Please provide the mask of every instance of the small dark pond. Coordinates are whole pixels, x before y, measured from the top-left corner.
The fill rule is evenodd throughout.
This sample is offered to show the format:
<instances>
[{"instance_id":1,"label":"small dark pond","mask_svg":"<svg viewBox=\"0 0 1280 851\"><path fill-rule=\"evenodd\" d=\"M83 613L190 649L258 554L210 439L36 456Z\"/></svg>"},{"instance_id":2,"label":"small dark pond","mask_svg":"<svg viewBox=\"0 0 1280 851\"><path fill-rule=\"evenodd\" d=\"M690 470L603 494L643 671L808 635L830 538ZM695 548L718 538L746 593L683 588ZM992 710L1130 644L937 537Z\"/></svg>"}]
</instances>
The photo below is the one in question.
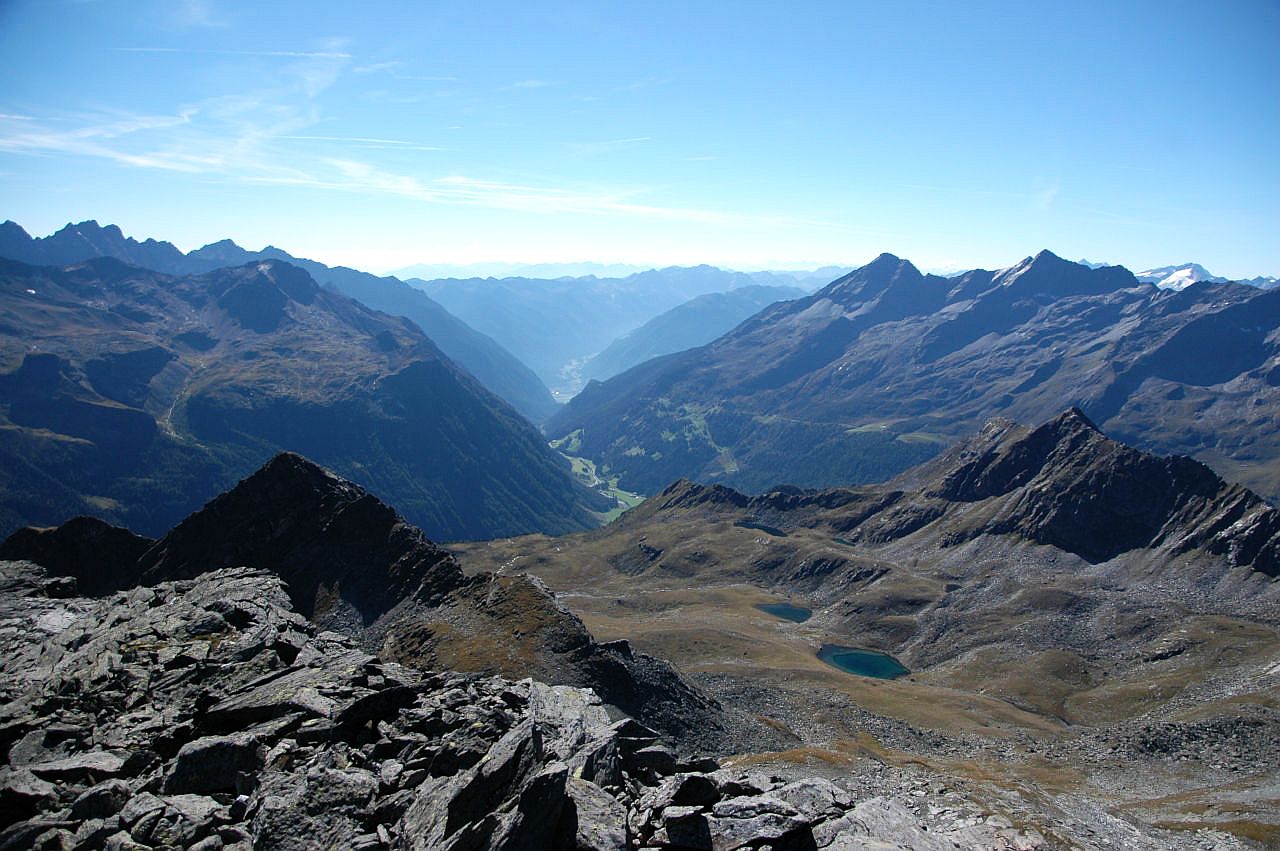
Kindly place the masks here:
<instances>
[{"instance_id":1,"label":"small dark pond","mask_svg":"<svg viewBox=\"0 0 1280 851\"><path fill-rule=\"evenodd\" d=\"M757 604L756 608L776 617L794 622L801 623L809 619L812 613L810 609L786 603L776 603L772 604Z\"/></svg>"},{"instance_id":2,"label":"small dark pond","mask_svg":"<svg viewBox=\"0 0 1280 851\"><path fill-rule=\"evenodd\" d=\"M857 675L883 679L895 679L911 672L897 660L886 654L868 650L829 644L824 644L817 655L820 660L839 669Z\"/></svg>"}]
</instances>

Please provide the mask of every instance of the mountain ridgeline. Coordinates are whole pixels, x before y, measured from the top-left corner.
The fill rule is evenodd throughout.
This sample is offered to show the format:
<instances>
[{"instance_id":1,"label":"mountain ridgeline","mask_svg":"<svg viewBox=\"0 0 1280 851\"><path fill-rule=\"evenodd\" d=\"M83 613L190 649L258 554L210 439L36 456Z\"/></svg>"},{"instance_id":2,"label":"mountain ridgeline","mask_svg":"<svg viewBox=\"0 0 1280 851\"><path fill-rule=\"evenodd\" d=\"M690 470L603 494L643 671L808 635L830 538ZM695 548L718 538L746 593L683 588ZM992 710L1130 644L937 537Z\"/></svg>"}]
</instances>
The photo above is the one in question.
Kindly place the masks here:
<instances>
[{"instance_id":1,"label":"mountain ridgeline","mask_svg":"<svg viewBox=\"0 0 1280 851\"><path fill-rule=\"evenodd\" d=\"M304 270L274 259L195 275L172 276L101 258L57 269L0 260L0 425L7 435L0 445L0 528L56 523L76 514L94 514L149 534L161 531L283 449L302 452L393 499L411 520L441 539L473 538L538 530L554 533L589 527L609 500L573 482L567 462L549 450L535 428L453 363L412 322L377 312L319 285Z\"/></svg>"},{"instance_id":2,"label":"mountain ridgeline","mask_svg":"<svg viewBox=\"0 0 1280 851\"><path fill-rule=\"evenodd\" d=\"M294 257L271 245L260 251L247 251L230 240L222 240L184 254L171 243L150 239L140 242L124 235L116 225L99 226L94 220L68 225L50 236L32 239L18 224L8 220L0 225L0 256L32 265L64 266L106 256L136 266L173 275L192 275L263 260L282 260L305 269L317 281L378 310L411 319L447 355L532 422L541 423L558 408L548 390L528 368L494 340L473 329L422 292L392 277L381 277L344 267L330 267L318 262Z\"/></svg>"},{"instance_id":3,"label":"mountain ridgeline","mask_svg":"<svg viewBox=\"0 0 1280 851\"><path fill-rule=\"evenodd\" d=\"M759 492L779 482L814 487L884 480L929 457L997 415L1020 421L1043 421L1066 404L1075 404L1110 434L1142 449L1194 456L1272 499L1280 492L1280 292L1236 284L1198 283L1176 292L1138 281L1123 267L1088 268L1043 252L1001 272L975 270L951 279L921 274L911 263L886 254L810 296L770 306L708 345L646 362L605 382L590 384L546 425L551 438L568 439L624 488L652 494L680 475Z\"/></svg>"}]
</instances>

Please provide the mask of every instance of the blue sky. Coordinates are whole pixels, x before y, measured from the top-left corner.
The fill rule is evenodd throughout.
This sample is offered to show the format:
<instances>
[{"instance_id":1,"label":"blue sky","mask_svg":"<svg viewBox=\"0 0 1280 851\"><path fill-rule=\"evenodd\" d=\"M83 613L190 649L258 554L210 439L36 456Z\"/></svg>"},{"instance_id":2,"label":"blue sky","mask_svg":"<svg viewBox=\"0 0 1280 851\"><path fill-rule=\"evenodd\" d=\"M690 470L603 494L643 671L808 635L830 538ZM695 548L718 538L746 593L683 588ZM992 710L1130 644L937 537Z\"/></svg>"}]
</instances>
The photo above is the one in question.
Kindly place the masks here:
<instances>
[{"instance_id":1,"label":"blue sky","mask_svg":"<svg viewBox=\"0 0 1280 851\"><path fill-rule=\"evenodd\" d=\"M301 256L381 271L414 263L601 261L650 265L709 263L738 268L856 265L888 250L928 268L1001 267L1039 250L1140 267L1196 260L1221 275L1280 274L1280 8L1274 0L1203 2L710 2L332 3L112 0L0 0L0 213L39 235L87 217L190 248L227 236L255 250L270 242Z\"/></svg>"}]
</instances>

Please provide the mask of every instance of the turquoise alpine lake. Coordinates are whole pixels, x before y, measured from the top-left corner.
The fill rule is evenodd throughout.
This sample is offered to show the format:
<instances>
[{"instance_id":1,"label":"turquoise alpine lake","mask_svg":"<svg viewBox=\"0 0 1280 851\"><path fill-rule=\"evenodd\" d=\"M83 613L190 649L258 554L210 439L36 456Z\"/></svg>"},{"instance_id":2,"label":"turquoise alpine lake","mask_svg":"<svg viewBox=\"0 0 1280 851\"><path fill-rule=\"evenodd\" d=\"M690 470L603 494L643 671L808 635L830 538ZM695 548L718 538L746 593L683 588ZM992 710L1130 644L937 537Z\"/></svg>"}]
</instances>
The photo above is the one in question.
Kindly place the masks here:
<instances>
[{"instance_id":1,"label":"turquoise alpine lake","mask_svg":"<svg viewBox=\"0 0 1280 851\"><path fill-rule=\"evenodd\" d=\"M841 670L857 675L881 679L895 679L911 672L892 656L874 651L831 644L824 644L817 654L820 660Z\"/></svg>"},{"instance_id":2,"label":"turquoise alpine lake","mask_svg":"<svg viewBox=\"0 0 1280 851\"><path fill-rule=\"evenodd\" d=\"M770 604L758 604L754 607L776 617L794 622L801 623L809 619L812 613L810 609L786 603L774 603Z\"/></svg>"}]
</instances>

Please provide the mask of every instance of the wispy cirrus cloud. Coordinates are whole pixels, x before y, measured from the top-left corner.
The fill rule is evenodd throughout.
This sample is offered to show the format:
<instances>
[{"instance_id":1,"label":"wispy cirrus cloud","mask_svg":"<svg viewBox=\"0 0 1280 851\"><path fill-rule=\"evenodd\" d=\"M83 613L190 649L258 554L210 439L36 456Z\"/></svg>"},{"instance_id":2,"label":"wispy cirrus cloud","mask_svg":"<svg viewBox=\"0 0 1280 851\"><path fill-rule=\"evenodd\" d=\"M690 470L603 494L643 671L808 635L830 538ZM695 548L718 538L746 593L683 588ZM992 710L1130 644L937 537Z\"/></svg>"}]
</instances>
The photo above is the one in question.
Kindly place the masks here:
<instances>
[{"instance_id":1,"label":"wispy cirrus cloud","mask_svg":"<svg viewBox=\"0 0 1280 851\"><path fill-rule=\"evenodd\" d=\"M1035 210L1042 211L1046 211L1051 208L1060 190L1060 186L1057 182L1040 187L1033 192L1031 198L1031 205Z\"/></svg>"},{"instance_id":2,"label":"wispy cirrus cloud","mask_svg":"<svg viewBox=\"0 0 1280 851\"><path fill-rule=\"evenodd\" d=\"M12 154L101 158L123 167L197 175L213 180L254 185L292 186L362 195L407 198L430 204L477 207L545 214L584 214L727 225L766 220L733 212L651 202L654 192L649 187L622 187L494 180L460 171L456 163L434 165L398 156L393 167L372 152L437 152L448 149L409 138L324 132L332 124L318 95L342 75L353 72L349 53L330 49L321 51L269 50L266 55L290 59L259 89L207 98L166 113L132 113L106 110L56 114L0 115L0 151ZM585 143L583 150L606 150L648 143L649 138L637 136ZM170 48L137 48L141 52L168 52ZM525 81L523 88L538 88L543 81Z\"/></svg>"},{"instance_id":3,"label":"wispy cirrus cloud","mask_svg":"<svg viewBox=\"0 0 1280 851\"><path fill-rule=\"evenodd\" d=\"M449 149L442 146L422 144L406 140L388 139L372 137L329 136L317 135L281 135L280 139L287 141L316 142L341 144L361 148L408 151L444 151Z\"/></svg>"},{"instance_id":4,"label":"wispy cirrus cloud","mask_svg":"<svg viewBox=\"0 0 1280 851\"><path fill-rule=\"evenodd\" d=\"M230 50L226 49L149 46L124 46L111 48L114 52L165 54L194 54L248 57L260 57L302 59L335 59L346 60L352 58L352 54L337 50L319 50L313 51L291 50Z\"/></svg>"},{"instance_id":5,"label":"wispy cirrus cloud","mask_svg":"<svg viewBox=\"0 0 1280 851\"><path fill-rule=\"evenodd\" d=\"M206 0L180 0L169 5L169 19L171 24L181 29L220 27L226 26L226 21L216 13L212 4Z\"/></svg>"},{"instance_id":6,"label":"wispy cirrus cloud","mask_svg":"<svg viewBox=\"0 0 1280 851\"><path fill-rule=\"evenodd\" d=\"M599 154L647 143L651 141L651 137L629 137L593 142L577 142L568 144L570 149L580 154Z\"/></svg>"},{"instance_id":7,"label":"wispy cirrus cloud","mask_svg":"<svg viewBox=\"0 0 1280 851\"><path fill-rule=\"evenodd\" d=\"M304 134L308 121L287 111L251 122L203 124L200 119L220 111L236 113L247 109L246 103L204 105L170 115L80 117L81 125L70 130L52 125L69 123L76 117L68 116L53 122L0 119L0 151L38 155L62 155L102 158L127 167L184 173L257 185L293 186L363 195L407 198L431 204L465 206L546 214L585 214L726 225L783 221L721 211L642 202L645 188L564 187L484 179L462 174L407 174L352 157L336 157L326 153L328 146L368 146L398 150L437 149L397 139ZM299 145L326 143L313 156L299 150Z\"/></svg>"},{"instance_id":8,"label":"wispy cirrus cloud","mask_svg":"<svg viewBox=\"0 0 1280 851\"><path fill-rule=\"evenodd\" d=\"M316 164L311 172L249 177L250 182L306 187L364 194L389 195L437 204L470 206L547 214L592 214L722 224L747 221L749 217L715 211L638 203L631 198L641 193L637 190L576 189L480 179L458 174L424 177L397 173L363 161L347 159L327 159Z\"/></svg>"},{"instance_id":9,"label":"wispy cirrus cloud","mask_svg":"<svg viewBox=\"0 0 1280 851\"><path fill-rule=\"evenodd\" d=\"M451 75L432 75L413 73L405 71L406 63L400 60L392 60L357 66L352 69L353 73L360 74L385 74L397 80L432 82L455 82L458 78Z\"/></svg>"}]
</instances>

